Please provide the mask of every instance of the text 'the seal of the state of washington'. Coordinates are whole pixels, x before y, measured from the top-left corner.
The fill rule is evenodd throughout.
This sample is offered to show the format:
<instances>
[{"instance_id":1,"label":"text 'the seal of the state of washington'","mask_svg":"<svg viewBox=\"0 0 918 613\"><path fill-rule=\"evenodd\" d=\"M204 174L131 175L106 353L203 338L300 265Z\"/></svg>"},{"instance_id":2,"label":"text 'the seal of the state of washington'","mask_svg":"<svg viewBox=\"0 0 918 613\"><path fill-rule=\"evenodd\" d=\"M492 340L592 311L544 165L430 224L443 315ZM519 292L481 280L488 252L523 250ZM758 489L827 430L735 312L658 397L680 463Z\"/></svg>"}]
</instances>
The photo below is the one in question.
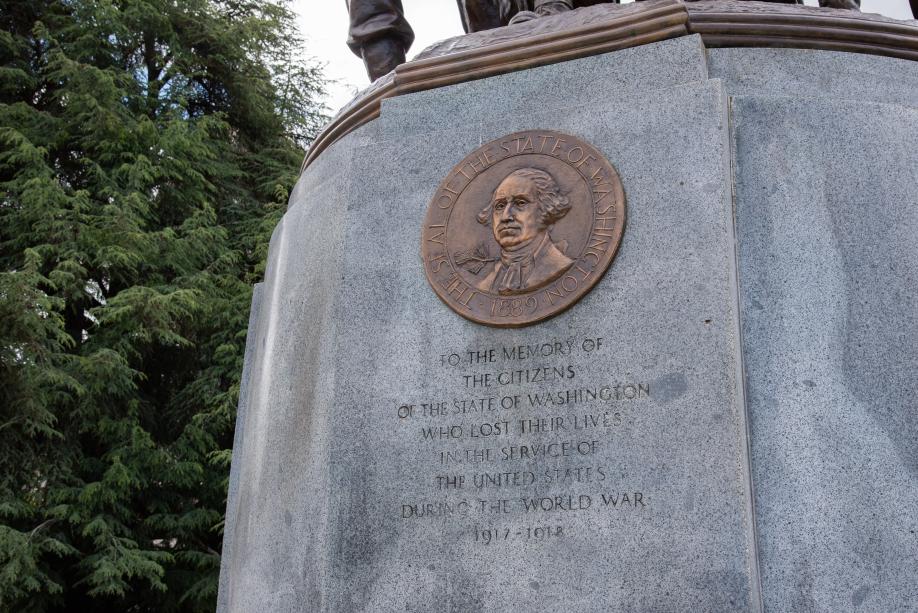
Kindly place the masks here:
<instances>
[{"instance_id":1,"label":"text 'the seal of the state of washington'","mask_svg":"<svg viewBox=\"0 0 918 613\"><path fill-rule=\"evenodd\" d=\"M598 282L613 261L624 231L626 208L624 191L617 171L597 149L575 137L544 129L511 134L479 147L454 168L438 188L430 204L423 227L421 251L427 277L436 294L456 312L477 323L506 327L524 326L549 318L574 304Z\"/></svg>"}]
</instances>

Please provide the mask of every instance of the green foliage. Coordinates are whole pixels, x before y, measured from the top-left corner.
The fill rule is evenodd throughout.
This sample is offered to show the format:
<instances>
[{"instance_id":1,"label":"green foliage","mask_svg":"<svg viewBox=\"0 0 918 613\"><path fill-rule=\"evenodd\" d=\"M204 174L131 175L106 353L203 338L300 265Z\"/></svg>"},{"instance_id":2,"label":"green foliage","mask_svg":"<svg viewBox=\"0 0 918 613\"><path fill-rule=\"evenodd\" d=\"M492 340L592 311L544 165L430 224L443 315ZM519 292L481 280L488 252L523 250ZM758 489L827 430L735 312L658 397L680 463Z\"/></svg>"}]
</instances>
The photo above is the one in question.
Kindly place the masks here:
<instances>
[{"instance_id":1,"label":"green foliage","mask_svg":"<svg viewBox=\"0 0 918 613\"><path fill-rule=\"evenodd\" d=\"M318 102L324 84L318 66L299 54L302 47L285 0L5 0L0 3L0 610L189 611L214 610L233 425L252 283L261 277L270 232L281 216L307 146L325 119Z\"/></svg>"}]
</instances>

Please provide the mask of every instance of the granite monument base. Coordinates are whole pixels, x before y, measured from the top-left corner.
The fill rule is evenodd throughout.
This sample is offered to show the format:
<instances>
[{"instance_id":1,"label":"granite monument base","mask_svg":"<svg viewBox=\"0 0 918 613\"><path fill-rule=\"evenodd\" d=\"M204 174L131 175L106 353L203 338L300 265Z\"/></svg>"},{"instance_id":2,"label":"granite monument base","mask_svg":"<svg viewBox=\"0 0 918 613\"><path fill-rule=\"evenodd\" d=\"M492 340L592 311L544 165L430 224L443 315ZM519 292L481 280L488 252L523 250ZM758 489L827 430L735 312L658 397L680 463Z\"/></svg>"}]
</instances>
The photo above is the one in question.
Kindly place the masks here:
<instances>
[{"instance_id":1,"label":"granite monument base","mask_svg":"<svg viewBox=\"0 0 918 613\"><path fill-rule=\"evenodd\" d=\"M324 612L391 611L918 611L918 289L918 62L824 50L707 47L698 34L673 39L385 99L380 116L334 141L306 168L272 240L269 267L255 293L234 452L220 595L220 611ZM516 329L486 327L464 319L445 306L428 285L420 255L421 225L435 189L456 163L482 143L521 130L555 130L590 142L614 164L625 188L629 215L618 255L597 286L570 309L538 324Z\"/></svg>"}]
</instances>

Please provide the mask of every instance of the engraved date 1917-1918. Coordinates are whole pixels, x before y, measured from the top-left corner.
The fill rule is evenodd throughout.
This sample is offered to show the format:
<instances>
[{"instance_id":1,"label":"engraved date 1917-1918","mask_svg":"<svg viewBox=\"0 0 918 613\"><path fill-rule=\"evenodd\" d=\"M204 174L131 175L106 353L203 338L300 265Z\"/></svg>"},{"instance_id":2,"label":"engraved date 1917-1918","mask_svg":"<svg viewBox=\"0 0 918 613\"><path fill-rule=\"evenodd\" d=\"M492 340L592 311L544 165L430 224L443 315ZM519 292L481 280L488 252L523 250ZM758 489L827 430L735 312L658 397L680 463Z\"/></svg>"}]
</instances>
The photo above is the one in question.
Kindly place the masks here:
<instances>
[{"instance_id":1,"label":"engraved date 1917-1918","mask_svg":"<svg viewBox=\"0 0 918 613\"><path fill-rule=\"evenodd\" d=\"M487 526L483 527L476 525L474 529L474 542L484 545L516 539L533 540L543 540L553 538L560 538L564 536L563 525L552 525L499 527Z\"/></svg>"}]
</instances>

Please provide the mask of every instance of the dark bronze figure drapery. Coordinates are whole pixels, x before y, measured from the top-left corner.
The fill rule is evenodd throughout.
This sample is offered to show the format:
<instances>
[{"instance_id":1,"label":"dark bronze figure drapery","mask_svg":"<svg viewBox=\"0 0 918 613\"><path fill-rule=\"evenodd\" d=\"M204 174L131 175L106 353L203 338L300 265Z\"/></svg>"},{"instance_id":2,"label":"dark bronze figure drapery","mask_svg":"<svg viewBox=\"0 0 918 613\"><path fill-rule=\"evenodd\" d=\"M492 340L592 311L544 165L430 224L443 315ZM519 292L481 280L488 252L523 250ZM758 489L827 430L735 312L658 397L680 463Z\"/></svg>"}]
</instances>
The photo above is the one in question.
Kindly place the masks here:
<instances>
[{"instance_id":1,"label":"dark bronze figure drapery","mask_svg":"<svg viewBox=\"0 0 918 613\"><path fill-rule=\"evenodd\" d=\"M345 0L349 14L349 32L347 44L354 53L363 59L369 77L372 81L386 74L405 61L405 55L414 40L414 32L405 18L401 0Z\"/></svg>"}]
</instances>

